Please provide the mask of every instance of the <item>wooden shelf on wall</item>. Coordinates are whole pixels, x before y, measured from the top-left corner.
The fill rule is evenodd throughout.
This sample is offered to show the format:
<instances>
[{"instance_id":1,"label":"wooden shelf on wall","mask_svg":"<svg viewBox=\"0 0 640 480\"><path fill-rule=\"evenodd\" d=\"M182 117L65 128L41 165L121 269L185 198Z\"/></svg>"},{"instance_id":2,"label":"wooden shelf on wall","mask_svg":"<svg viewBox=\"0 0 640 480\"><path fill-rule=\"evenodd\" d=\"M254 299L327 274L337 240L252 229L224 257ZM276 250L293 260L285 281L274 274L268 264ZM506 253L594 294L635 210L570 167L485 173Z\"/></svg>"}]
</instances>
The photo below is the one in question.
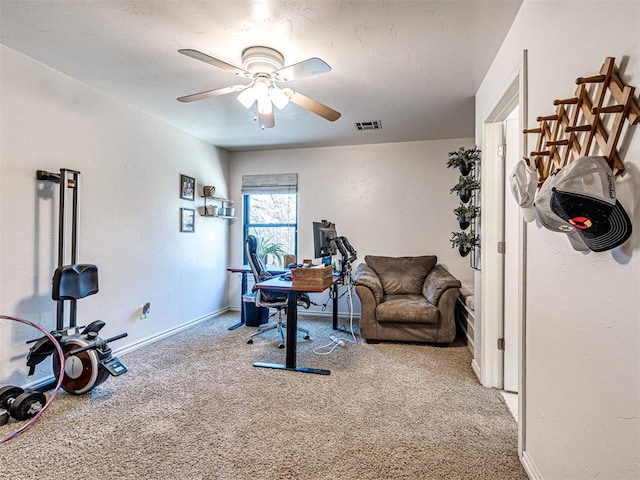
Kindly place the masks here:
<instances>
[{"instance_id":1,"label":"wooden shelf on wall","mask_svg":"<svg viewBox=\"0 0 640 480\"><path fill-rule=\"evenodd\" d=\"M204 201L204 205L199 210L200 215L206 217L213 217L217 218L235 220L237 217L233 215L220 214L218 213L220 209L228 209L227 205L232 205L234 201L226 198L210 195L199 195ZM214 202L207 206L207 200ZM218 204L221 204L219 209Z\"/></svg>"}]
</instances>

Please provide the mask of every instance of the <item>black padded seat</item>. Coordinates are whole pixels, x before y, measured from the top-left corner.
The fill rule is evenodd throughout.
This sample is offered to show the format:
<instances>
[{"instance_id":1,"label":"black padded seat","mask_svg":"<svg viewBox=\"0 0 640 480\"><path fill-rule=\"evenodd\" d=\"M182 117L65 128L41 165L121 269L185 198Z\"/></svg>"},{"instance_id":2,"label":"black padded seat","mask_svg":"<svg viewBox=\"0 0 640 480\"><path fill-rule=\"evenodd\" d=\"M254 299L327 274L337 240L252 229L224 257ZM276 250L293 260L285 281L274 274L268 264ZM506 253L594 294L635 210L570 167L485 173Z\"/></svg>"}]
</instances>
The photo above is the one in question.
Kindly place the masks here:
<instances>
[{"instance_id":1,"label":"black padded seat","mask_svg":"<svg viewBox=\"0 0 640 480\"><path fill-rule=\"evenodd\" d=\"M75 264L59 267L55 270L52 281L52 296L53 300L76 300L98 293L98 270L96 265L90 264Z\"/></svg>"}]
</instances>

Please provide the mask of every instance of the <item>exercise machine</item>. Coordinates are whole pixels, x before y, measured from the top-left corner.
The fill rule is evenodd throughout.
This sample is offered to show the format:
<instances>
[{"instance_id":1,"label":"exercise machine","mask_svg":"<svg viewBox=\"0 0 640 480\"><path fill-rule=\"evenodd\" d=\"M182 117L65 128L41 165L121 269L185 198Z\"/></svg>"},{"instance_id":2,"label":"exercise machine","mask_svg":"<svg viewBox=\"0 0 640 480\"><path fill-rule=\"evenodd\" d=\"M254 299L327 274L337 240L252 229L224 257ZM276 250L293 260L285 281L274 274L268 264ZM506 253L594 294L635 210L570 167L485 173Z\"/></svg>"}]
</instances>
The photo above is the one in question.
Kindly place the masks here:
<instances>
[{"instance_id":1,"label":"exercise machine","mask_svg":"<svg viewBox=\"0 0 640 480\"><path fill-rule=\"evenodd\" d=\"M64 371L61 385L63 389L72 394L83 394L103 383L110 376L118 376L127 372L127 366L112 354L109 342L126 337L127 332L105 339L100 338L99 332L105 325L104 321L96 320L85 326L77 326L77 300L98 293L98 270L95 264L77 264L78 248L78 207L80 171L62 168L59 174L40 170L36 172L38 180L52 182L60 185L58 246L58 265L52 278L52 299L57 301L56 330L51 331L51 335L62 349L64 359L60 356L50 336L45 336L26 343L34 343L27 356L30 377L35 371L35 367L51 355L53 359L53 370L58 381L60 372ZM71 225L70 246L67 245L67 224ZM65 312L65 302L69 302L68 324ZM70 263L66 263L67 252L70 256ZM70 196L71 208L67 208Z\"/></svg>"}]
</instances>

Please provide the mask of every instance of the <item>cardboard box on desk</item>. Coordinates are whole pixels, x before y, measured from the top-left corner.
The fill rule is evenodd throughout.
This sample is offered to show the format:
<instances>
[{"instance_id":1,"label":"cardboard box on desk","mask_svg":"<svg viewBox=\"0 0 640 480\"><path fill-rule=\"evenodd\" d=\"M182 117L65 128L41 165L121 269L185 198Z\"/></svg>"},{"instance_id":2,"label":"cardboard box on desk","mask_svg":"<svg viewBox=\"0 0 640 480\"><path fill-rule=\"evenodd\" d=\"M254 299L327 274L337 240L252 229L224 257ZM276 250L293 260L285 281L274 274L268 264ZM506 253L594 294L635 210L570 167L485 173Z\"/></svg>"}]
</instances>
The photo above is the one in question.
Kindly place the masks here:
<instances>
[{"instance_id":1,"label":"cardboard box on desk","mask_svg":"<svg viewBox=\"0 0 640 480\"><path fill-rule=\"evenodd\" d=\"M333 277L333 270L332 266L326 266L322 266L303 268L297 268L292 271L292 277L294 287L319 289L328 287L332 283Z\"/></svg>"}]
</instances>

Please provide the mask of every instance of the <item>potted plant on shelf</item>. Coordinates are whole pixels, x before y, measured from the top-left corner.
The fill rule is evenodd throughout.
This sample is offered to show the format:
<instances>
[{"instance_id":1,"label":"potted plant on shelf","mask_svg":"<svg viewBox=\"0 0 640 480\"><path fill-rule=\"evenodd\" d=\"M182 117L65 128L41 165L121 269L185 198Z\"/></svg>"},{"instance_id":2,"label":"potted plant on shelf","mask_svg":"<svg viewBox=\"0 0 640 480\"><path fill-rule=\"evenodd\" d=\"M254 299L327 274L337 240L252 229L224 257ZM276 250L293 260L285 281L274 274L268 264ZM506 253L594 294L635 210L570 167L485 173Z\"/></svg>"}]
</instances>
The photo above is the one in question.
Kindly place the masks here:
<instances>
[{"instance_id":1,"label":"potted plant on shelf","mask_svg":"<svg viewBox=\"0 0 640 480\"><path fill-rule=\"evenodd\" d=\"M447 168L457 167L463 176L468 176L475 164L479 163L481 155L481 151L475 147L468 149L464 147L460 147L457 151L449 152L449 159L447 163Z\"/></svg>"},{"instance_id":2,"label":"potted plant on shelf","mask_svg":"<svg viewBox=\"0 0 640 480\"><path fill-rule=\"evenodd\" d=\"M458 183L450 190L450 193L457 192L460 199L463 203L467 203L471 198L473 191L480 189L480 183L471 176L464 176L460 175Z\"/></svg>"},{"instance_id":3,"label":"potted plant on shelf","mask_svg":"<svg viewBox=\"0 0 640 480\"><path fill-rule=\"evenodd\" d=\"M478 240L473 234L464 232L452 232L452 237L450 241L452 242L452 248L457 247L459 252L461 256L465 257L470 253L471 249L478 245Z\"/></svg>"},{"instance_id":4,"label":"potted plant on shelf","mask_svg":"<svg viewBox=\"0 0 640 480\"><path fill-rule=\"evenodd\" d=\"M469 226L472 220L477 217L479 212L479 208L472 205L459 204L461 205L452 211L456 214L459 225L462 230L466 230Z\"/></svg>"}]
</instances>

